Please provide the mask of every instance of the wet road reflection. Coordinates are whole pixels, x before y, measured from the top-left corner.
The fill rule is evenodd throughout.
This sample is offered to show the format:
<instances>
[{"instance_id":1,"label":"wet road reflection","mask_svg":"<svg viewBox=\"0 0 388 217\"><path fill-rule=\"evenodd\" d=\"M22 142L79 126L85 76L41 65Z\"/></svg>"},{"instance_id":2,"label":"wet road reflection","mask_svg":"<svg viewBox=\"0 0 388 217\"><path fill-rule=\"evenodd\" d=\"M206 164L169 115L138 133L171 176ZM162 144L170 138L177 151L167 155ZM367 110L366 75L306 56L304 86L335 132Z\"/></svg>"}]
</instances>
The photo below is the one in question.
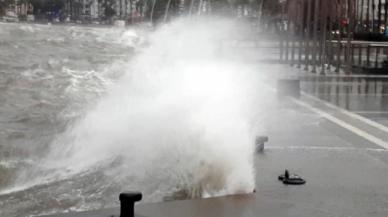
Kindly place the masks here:
<instances>
[{"instance_id":1,"label":"wet road reflection","mask_svg":"<svg viewBox=\"0 0 388 217\"><path fill-rule=\"evenodd\" d=\"M306 76L301 78L301 87L303 91L320 99L326 101L339 107L353 112L373 120L384 125L388 126L388 76L377 76L359 75L337 76Z\"/></svg>"}]
</instances>

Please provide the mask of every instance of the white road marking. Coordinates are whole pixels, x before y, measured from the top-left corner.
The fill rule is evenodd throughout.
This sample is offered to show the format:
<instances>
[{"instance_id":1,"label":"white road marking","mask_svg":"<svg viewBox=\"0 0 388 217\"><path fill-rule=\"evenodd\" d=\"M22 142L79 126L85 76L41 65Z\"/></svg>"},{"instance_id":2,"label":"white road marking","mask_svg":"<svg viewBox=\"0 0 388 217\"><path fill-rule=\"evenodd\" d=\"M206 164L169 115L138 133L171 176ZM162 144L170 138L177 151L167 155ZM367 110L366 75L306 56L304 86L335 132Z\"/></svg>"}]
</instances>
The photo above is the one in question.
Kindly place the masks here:
<instances>
[{"instance_id":1,"label":"white road marking","mask_svg":"<svg viewBox=\"0 0 388 217\"><path fill-rule=\"evenodd\" d=\"M362 114L388 114L388 111L352 111L353 113Z\"/></svg>"},{"instance_id":2,"label":"white road marking","mask_svg":"<svg viewBox=\"0 0 388 217\"><path fill-rule=\"evenodd\" d=\"M333 93L327 94L323 93L319 93L315 95L324 96L369 96L373 97L377 95L377 96L381 97L380 96L384 97L388 96L388 94L366 94L350 93Z\"/></svg>"},{"instance_id":3,"label":"white road marking","mask_svg":"<svg viewBox=\"0 0 388 217\"><path fill-rule=\"evenodd\" d=\"M352 75L348 75L342 74L344 75L337 75L330 74L326 75L308 75L303 77L308 78L321 78L319 77L326 78L388 78L388 75L370 75L366 74Z\"/></svg>"},{"instance_id":4,"label":"white road marking","mask_svg":"<svg viewBox=\"0 0 388 217\"><path fill-rule=\"evenodd\" d=\"M302 101L294 98L291 99L296 103L316 113L330 121L352 132L357 135L358 135L367 140L385 149L388 149L388 144L387 142L368 133L356 127L329 114Z\"/></svg>"},{"instance_id":5,"label":"white road marking","mask_svg":"<svg viewBox=\"0 0 388 217\"><path fill-rule=\"evenodd\" d=\"M312 111L316 113L338 125L346 129L379 146L384 149L388 149L388 144L387 142L368 133L356 127L337 118L329 114L302 101L295 98L291 98L295 103L307 108ZM312 96L302 91L300 93L304 96L319 102L331 108L338 110L347 115L379 129L383 131L388 132L388 128L378 123L353 113L334 105ZM272 91L277 92L277 89L272 87L268 85L263 85Z\"/></svg>"},{"instance_id":6,"label":"white road marking","mask_svg":"<svg viewBox=\"0 0 388 217\"><path fill-rule=\"evenodd\" d=\"M325 85L329 85L331 86L338 85L342 87L347 86L347 87L356 86L356 87L360 86L364 87L369 83L359 83L344 81L320 81L315 83L322 86ZM312 82L314 82L313 80ZM374 83L373 85L375 85Z\"/></svg>"},{"instance_id":7,"label":"white road marking","mask_svg":"<svg viewBox=\"0 0 388 217\"><path fill-rule=\"evenodd\" d=\"M388 127L364 117L362 117L362 116L346 110L337 106L327 102L315 97L308 94L302 91L301 94L306 97L319 102L331 108L335 109L348 116L363 122L384 132L388 133Z\"/></svg>"},{"instance_id":8,"label":"white road marking","mask_svg":"<svg viewBox=\"0 0 388 217\"><path fill-rule=\"evenodd\" d=\"M273 149L282 150L290 150L294 149L299 150L305 150L332 151L364 151L383 152L388 152L388 150L387 149L379 148L365 148L345 147L335 147L317 146L269 146L264 149L269 149L269 150Z\"/></svg>"}]
</instances>

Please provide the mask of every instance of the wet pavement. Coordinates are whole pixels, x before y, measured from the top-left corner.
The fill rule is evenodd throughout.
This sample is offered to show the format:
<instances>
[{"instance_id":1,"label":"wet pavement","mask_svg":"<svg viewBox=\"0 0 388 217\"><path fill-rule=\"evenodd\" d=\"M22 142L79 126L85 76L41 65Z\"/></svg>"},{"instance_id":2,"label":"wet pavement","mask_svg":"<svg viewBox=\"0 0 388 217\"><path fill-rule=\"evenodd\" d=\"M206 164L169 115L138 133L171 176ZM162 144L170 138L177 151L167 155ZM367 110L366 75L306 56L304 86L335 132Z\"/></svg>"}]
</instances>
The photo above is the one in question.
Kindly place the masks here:
<instances>
[{"instance_id":1,"label":"wet pavement","mask_svg":"<svg viewBox=\"0 0 388 217\"><path fill-rule=\"evenodd\" d=\"M328 102L344 109L348 110L382 124L388 126L388 76L380 75L358 75L338 76L332 75L330 76L307 76L302 79L303 89L306 92L320 99Z\"/></svg>"},{"instance_id":2,"label":"wet pavement","mask_svg":"<svg viewBox=\"0 0 388 217\"><path fill-rule=\"evenodd\" d=\"M270 100L265 100L265 109L270 115L262 120L264 132L270 138L263 153L257 153L255 159L257 193L249 195L148 204L140 204L136 206L136 216L220 216L300 217L388 217L388 108L388 77L358 76L315 76L285 65L271 66L271 73L267 68L268 78L267 86L262 87L266 95L271 95ZM276 97L276 82L278 78L300 78L302 93L299 98ZM287 186L277 180L278 175L283 173L286 168L308 180L305 186ZM103 216L118 215L119 208L65 215L59 216ZM261 70L269 67L263 64Z\"/></svg>"}]
</instances>

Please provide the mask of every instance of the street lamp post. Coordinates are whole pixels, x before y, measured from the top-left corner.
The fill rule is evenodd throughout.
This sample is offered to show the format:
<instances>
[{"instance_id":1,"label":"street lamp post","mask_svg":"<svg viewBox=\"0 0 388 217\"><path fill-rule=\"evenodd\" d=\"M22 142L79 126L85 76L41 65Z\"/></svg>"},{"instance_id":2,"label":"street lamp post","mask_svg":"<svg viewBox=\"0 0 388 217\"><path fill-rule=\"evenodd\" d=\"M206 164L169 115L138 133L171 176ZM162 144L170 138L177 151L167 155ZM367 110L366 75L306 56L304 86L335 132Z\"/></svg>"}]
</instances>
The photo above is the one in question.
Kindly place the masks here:
<instances>
[{"instance_id":1,"label":"street lamp post","mask_svg":"<svg viewBox=\"0 0 388 217\"><path fill-rule=\"evenodd\" d=\"M327 1L322 1L322 11L321 24L322 40L321 57L320 62L321 60L321 74L325 74L325 70L326 54L326 43L327 25Z\"/></svg>"},{"instance_id":2,"label":"street lamp post","mask_svg":"<svg viewBox=\"0 0 388 217\"><path fill-rule=\"evenodd\" d=\"M354 0L348 0L348 19L347 38L347 49L346 53L347 69L347 73L351 73L352 69L352 59L351 55L352 43L351 45L353 34L354 16Z\"/></svg>"},{"instance_id":3,"label":"street lamp post","mask_svg":"<svg viewBox=\"0 0 388 217\"><path fill-rule=\"evenodd\" d=\"M305 70L307 70L309 69L310 61L310 46L311 28L311 14L312 0L307 0L307 17L306 34L305 51Z\"/></svg>"},{"instance_id":4,"label":"street lamp post","mask_svg":"<svg viewBox=\"0 0 388 217\"><path fill-rule=\"evenodd\" d=\"M313 35L313 43L312 60L312 72L315 73L317 72L316 68L317 64L317 51L318 35L318 31L319 13L319 4L320 0L315 0L314 5L314 18Z\"/></svg>"}]
</instances>

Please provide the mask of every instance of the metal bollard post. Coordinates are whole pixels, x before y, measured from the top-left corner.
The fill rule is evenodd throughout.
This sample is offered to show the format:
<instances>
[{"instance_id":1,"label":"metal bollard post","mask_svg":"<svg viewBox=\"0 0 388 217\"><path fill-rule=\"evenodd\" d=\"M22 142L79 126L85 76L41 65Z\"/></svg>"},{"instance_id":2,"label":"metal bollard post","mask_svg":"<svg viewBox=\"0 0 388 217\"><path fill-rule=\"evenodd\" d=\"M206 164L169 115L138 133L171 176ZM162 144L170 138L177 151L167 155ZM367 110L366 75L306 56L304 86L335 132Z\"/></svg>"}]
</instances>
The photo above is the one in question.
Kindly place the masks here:
<instances>
[{"instance_id":1,"label":"metal bollard post","mask_svg":"<svg viewBox=\"0 0 388 217\"><path fill-rule=\"evenodd\" d=\"M121 204L120 213L120 217L134 217L134 206L135 202L140 201L142 198L142 193L138 192L124 192L119 195L119 199Z\"/></svg>"},{"instance_id":2,"label":"metal bollard post","mask_svg":"<svg viewBox=\"0 0 388 217\"><path fill-rule=\"evenodd\" d=\"M269 141L268 137L266 136L259 136L257 137L256 138L256 142L255 140L256 147L256 151L259 152L263 152L264 150L264 144Z\"/></svg>"}]
</instances>

